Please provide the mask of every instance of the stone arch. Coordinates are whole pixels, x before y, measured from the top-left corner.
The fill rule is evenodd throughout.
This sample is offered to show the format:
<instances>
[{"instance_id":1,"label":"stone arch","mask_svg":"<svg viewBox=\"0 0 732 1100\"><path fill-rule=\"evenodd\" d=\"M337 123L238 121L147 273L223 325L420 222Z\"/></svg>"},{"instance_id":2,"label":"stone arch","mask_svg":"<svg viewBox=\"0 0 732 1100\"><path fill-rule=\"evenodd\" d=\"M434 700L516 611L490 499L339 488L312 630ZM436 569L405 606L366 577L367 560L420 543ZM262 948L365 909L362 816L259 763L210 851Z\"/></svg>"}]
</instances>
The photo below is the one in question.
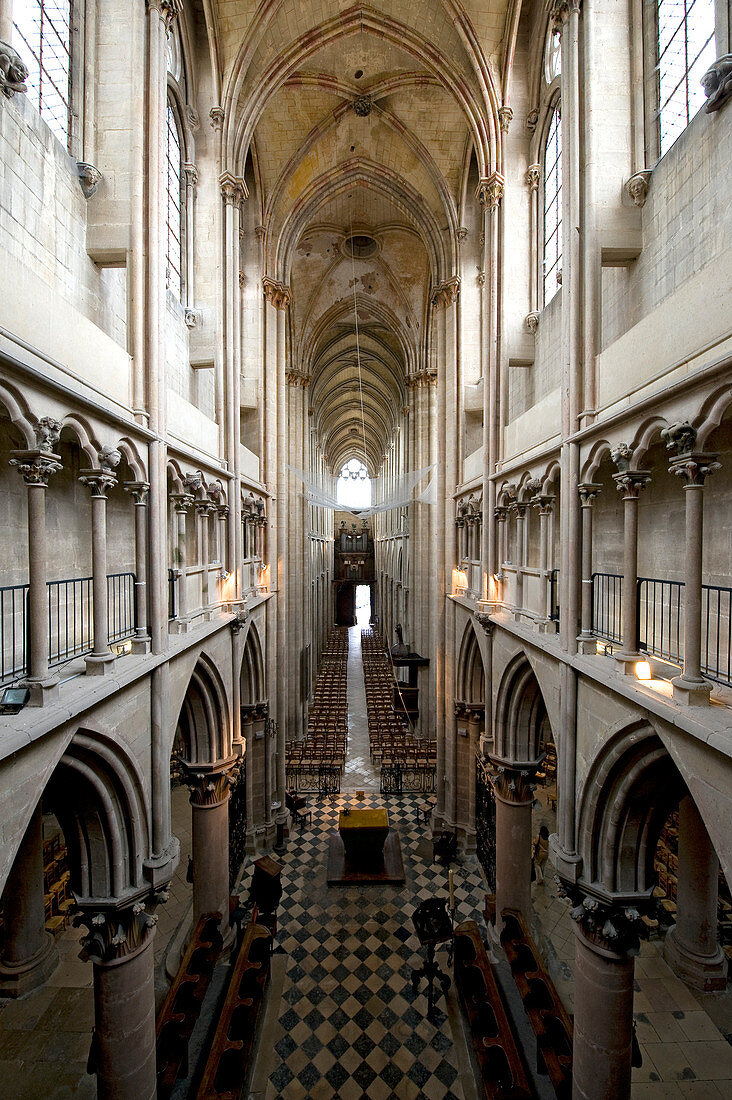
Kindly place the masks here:
<instances>
[{"instance_id":1,"label":"stone arch","mask_svg":"<svg viewBox=\"0 0 732 1100\"><path fill-rule=\"evenodd\" d=\"M240 669L241 701L241 706L254 705L265 700L265 685L264 668L261 645L256 625L251 624L246 636Z\"/></svg>"},{"instance_id":2,"label":"stone arch","mask_svg":"<svg viewBox=\"0 0 732 1100\"><path fill-rule=\"evenodd\" d=\"M655 884L654 856L660 831L668 814L686 792L681 775L654 728L644 719L612 732L593 764L584 785L579 817L578 847L583 859L583 876L587 882L599 884L606 891L627 894L648 893Z\"/></svg>"},{"instance_id":3,"label":"stone arch","mask_svg":"<svg viewBox=\"0 0 732 1100\"><path fill-rule=\"evenodd\" d=\"M498 692L496 706L495 734L496 752L507 760L527 762L537 759L543 731L546 726L551 727L543 694L535 673L525 653L519 652L505 669Z\"/></svg>"},{"instance_id":4,"label":"stone arch","mask_svg":"<svg viewBox=\"0 0 732 1100\"><path fill-rule=\"evenodd\" d=\"M179 714L174 737L173 752L179 753L189 764L214 763L228 755L231 735L227 694L222 680L214 664L205 654L201 654L192 672Z\"/></svg>"},{"instance_id":5,"label":"stone arch","mask_svg":"<svg viewBox=\"0 0 732 1100\"><path fill-rule=\"evenodd\" d=\"M80 900L122 898L144 889L143 864L149 848L149 825L142 779L135 764L118 742L97 732L79 729L74 735L58 763L43 794L61 826L68 849L73 890Z\"/></svg>"},{"instance_id":6,"label":"stone arch","mask_svg":"<svg viewBox=\"0 0 732 1100\"><path fill-rule=\"evenodd\" d=\"M460 649L457 670L456 699L465 703L483 703L485 698L485 674L482 656L477 635L472 623L468 622L464 632Z\"/></svg>"},{"instance_id":7,"label":"stone arch","mask_svg":"<svg viewBox=\"0 0 732 1100\"><path fill-rule=\"evenodd\" d=\"M11 422L23 437L26 445L29 449L36 447L36 438L33 423L33 418L27 408L26 404L21 395L14 390L9 384L4 383L0 385L0 407L4 407Z\"/></svg>"}]
</instances>

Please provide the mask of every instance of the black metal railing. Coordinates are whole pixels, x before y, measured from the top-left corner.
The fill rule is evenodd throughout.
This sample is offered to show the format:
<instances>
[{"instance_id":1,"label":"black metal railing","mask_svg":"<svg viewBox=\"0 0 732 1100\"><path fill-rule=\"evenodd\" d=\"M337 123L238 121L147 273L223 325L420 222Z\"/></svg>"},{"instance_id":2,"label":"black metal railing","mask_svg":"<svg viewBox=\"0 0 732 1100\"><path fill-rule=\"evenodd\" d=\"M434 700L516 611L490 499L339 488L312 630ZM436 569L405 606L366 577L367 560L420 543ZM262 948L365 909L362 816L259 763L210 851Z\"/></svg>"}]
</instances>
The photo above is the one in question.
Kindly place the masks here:
<instances>
[{"instance_id":1,"label":"black metal railing","mask_svg":"<svg viewBox=\"0 0 732 1100\"><path fill-rule=\"evenodd\" d=\"M635 642L637 649L677 665L684 665L684 583L640 576L637 580L637 611ZM714 585L702 585L701 640L701 671L709 679L722 683L732 683L732 589ZM620 574L596 573L592 575L592 633L613 643L622 643L622 596L623 578Z\"/></svg>"},{"instance_id":2,"label":"black metal railing","mask_svg":"<svg viewBox=\"0 0 732 1100\"><path fill-rule=\"evenodd\" d=\"M559 569L556 568L551 570L549 581L550 581L550 621L559 622Z\"/></svg>"},{"instance_id":3,"label":"black metal railing","mask_svg":"<svg viewBox=\"0 0 732 1100\"><path fill-rule=\"evenodd\" d=\"M168 572L168 617L170 622L176 618L176 585L177 571L169 567Z\"/></svg>"},{"instance_id":4,"label":"black metal railing","mask_svg":"<svg viewBox=\"0 0 732 1100\"><path fill-rule=\"evenodd\" d=\"M93 608L92 577L47 582L47 618L49 666L58 665L70 659L93 652ZM28 674L30 657L29 624L27 603L29 586L25 584L0 588L0 683L5 683ZM134 572L107 575L108 639L110 643L118 642L134 634L136 626Z\"/></svg>"}]
</instances>

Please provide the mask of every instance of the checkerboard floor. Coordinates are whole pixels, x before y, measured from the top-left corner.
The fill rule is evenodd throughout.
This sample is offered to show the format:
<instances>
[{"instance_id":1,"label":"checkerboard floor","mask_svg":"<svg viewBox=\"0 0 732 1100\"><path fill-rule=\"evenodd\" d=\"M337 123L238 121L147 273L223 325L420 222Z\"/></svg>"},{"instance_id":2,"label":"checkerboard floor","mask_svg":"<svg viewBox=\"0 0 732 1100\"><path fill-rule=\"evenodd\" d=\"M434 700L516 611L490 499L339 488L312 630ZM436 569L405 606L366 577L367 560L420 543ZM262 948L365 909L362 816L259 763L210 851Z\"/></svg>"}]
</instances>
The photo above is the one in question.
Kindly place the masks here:
<instances>
[{"instance_id":1,"label":"checkerboard floor","mask_svg":"<svg viewBox=\"0 0 732 1100\"><path fill-rule=\"evenodd\" d=\"M418 811L419 797L385 797L369 791L360 806L387 806L392 827L399 831L406 878L404 886L326 886L328 838L337 827L339 809L355 795L344 794L312 804L312 828L291 837L283 862L283 895L280 906L278 942L287 959L272 1046L262 1043L253 1079L266 1082L266 1100L340 1097L347 1100L359 1097L446 1100L475 1096L462 1031L451 995L449 1013L444 999L438 999L434 1023L426 1020L427 1000L424 991L412 996L411 970L424 962L410 916L423 899L447 894L446 868L431 863L432 850L428 830ZM486 888L476 859L468 857L455 869L456 920L475 919L485 934L482 912ZM447 971L446 952L438 952L439 963Z\"/></svg>"}]
</instances>

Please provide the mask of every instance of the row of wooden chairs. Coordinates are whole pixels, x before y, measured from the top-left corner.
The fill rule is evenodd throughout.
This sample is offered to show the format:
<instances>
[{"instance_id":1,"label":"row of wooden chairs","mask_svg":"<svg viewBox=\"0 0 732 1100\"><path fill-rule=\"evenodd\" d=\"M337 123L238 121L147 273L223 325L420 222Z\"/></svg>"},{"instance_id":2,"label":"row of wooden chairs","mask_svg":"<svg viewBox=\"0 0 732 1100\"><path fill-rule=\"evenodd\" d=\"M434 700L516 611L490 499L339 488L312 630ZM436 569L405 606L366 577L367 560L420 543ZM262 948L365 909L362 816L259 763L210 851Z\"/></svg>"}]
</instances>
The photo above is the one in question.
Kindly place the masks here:
<instances>
[{"instance_id":1,"label":"row of wooden chairs","mask_svg":"<svg viewBox=\"0 0 732 1100\"><path fill-rule=\"evenodd\" d=\"M288 741L286 745L286 763L292 777L296 778L299 769L309 770L324 766L343 769L345 763L348 725L347 688L348 635L344 628L335 628L330 634L323 654L309 714L307 735L304 739Z\"/></svg>"},{"instance_id":2,"label":"row of wooden chairs","mask_svg":"<svg viewBox=\"0 0 732 1100\"><path fill-rule=\"evenodd\" d=\"M381 637L375 630L362 631L362 651L369 731L371 761L376 766L392 766L399 764L406 768L422 768L436 766L436 741L419 739L411 736L407 722L394 712L393 704L394 692L394 679L391 665L385 654Z\"/></svg>"}]
</instances>

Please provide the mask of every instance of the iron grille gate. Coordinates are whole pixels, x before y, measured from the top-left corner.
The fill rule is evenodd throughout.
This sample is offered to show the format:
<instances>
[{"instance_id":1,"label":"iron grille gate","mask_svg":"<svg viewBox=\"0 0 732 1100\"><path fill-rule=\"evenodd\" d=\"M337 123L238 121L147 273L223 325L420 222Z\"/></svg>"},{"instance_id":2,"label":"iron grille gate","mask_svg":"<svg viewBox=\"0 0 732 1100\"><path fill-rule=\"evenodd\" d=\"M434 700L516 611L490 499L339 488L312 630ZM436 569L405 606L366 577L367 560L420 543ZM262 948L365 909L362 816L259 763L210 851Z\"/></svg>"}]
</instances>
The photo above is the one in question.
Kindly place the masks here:
<instances>
[{"instance_id":1,"label":"iron grille gate","mask_svg":"<svg viewBox=\"0 0 732 1100\"><path fill-rule=\"evenodd\" d=\"M491 891L495 891L496 837L495 808L495 799L492 785L483 758L476 755L476 836L477 854Z\"/></svg>"},{"instance_id":2,"label":"iron grille gate","mask_svg":"<svg viewBox=\"0 0 732 1100\"><path fill-rule=\"evenodd\" d=\"M247 816L246 807L246 759L237 770L235 782L231 790L229 805L229 880L230 890L234 889L241 868L246 857Z\"/></svg>"}]
</instances>

